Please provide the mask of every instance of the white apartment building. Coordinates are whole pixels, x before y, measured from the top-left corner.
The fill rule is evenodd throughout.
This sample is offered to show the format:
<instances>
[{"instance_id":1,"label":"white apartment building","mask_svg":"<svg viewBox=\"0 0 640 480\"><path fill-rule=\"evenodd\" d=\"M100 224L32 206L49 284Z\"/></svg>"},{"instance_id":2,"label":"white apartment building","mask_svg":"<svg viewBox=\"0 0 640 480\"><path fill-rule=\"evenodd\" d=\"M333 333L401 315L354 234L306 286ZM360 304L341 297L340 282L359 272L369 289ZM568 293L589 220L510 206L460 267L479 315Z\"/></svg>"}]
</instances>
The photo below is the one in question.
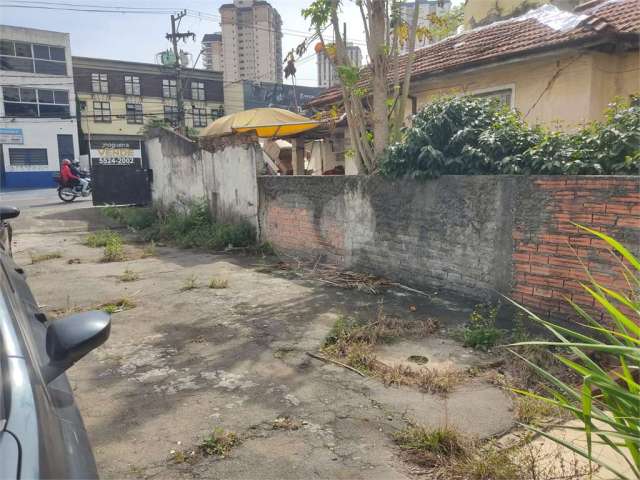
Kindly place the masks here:
<instances>
[{"instance_id":1,"label":"white apartment building","mask_svg":"<svg viewBox=\"0 0 640 480\"><path fill-rule=\"evenodd\" d=\"M72 62L69 34L35 29L0 25L0 125L0 185L2 189L48 187L54 186L53 175L58 172L62 158L78 158L79 153Z\"/></svg>"},{"instance_id":2,"label":"white apartment building","mask_svg":"<svg viewBox=\"0 0 640 480\"><path fill-rule=\"evenodd\" d=\"M429 27L430 23L429 16L433 14L440 15L447 12L451 9L451 0L417 0L414 2L405 2L401 4L401 16L407 23L411 24L414 11L416 7L416 3L419 3L419 8L418 27ZM427 38L422 40L416 39L415 48L416 50L424 47L433 42ZM408 53L408 43L401 46L401 53Z\"/></svg>"},{"instance_id":3,"label":"white apartment building","mask_svg":"<svg viewBox=\"0 0 640 480\"><path fill-rule=\"evenodd\" d=\"M317 56L318 78L318 86L327 88L336 85L338 82L337 73L334 64L322 50ZM347 42L347 54L352 65L358 67L362 67L362 53L360 47L359 47Z\"/></svg>"},{"instance_id":4,"label":"white apartment building","mask_svg":"<svg viewBox=\"0 0 640 480\"><path fill-rule=\"evenodd\" d=\"M281 83L283 79L282 58L282 34L281 27L282 23L279 13L268 2L260 0L234 0L233 4L225 4L220 7L222 38L222 54L224 82L235 82L241 80L248 80Z\"/></svg>"},{"instance_id":5,"label":"white apartment building","mask_svg":"<svg viewBox=\"0 0 640 480\"><path fill-rule=\"evenodd\" d=\"M206 34L204 35L201 43L202 47L203 63L204 69L215 71L223 71L223 58L222 35L220 32L211 34Z\"/></svg>"}]
</instances>

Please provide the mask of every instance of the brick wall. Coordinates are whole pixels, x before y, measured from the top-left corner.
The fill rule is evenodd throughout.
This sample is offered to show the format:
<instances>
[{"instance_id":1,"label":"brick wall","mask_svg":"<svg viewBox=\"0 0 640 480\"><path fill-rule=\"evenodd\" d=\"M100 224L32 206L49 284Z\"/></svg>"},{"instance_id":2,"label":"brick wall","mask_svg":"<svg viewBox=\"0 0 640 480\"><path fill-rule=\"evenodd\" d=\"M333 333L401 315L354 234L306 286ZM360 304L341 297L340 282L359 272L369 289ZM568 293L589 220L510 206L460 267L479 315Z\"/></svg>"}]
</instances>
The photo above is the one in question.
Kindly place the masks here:
<instances>
[{"instance_id":1,"label":"brick wall","mask_svg":"<svg viewBox=\"0 0 640 480\"><path fill-rule=\"evenodd\" d=\"M449 291L480 300L495 298L501 292L544 314L559 315L567 310L566 297L588 307L594 305L578 283L587 278L582 265L588 266L597 280L622 288L619 261L610 255L603 242L580 230L571 221L610 233L635 252L640 251L640 180L636 177L571 177L447 176L427 182L389 181L375 177L339 177L259 177L259 219L262 238L288 254L311 257L317 256L345 267L376 273L413 286Z\"/></svg>"},{"instance_id":2,"label":"brick wall","mask_svg":"<svg viewBox=\"0 0 640 480\"><path fill-rule=\"evenodd\" d=\"M536 224L517 222L513 230L513 255L514 280L512 290L512 298L537 310L554 315L573 310L565 299L569 299L591 311L594 304L593 299L579 284L589 280L585 267L589 270L594 279L606 286L626 291L628 287L622 274L623 267L619 258L611 254L606 243L574 225L578 223L612 236L637 253L640 242L640 182L639 178L623 177L541 177L532 179L533 185L541 200L540 206L546 221ZM522 220L530 213L522 209L516 213Z\"/></svg>"}]
</instances>

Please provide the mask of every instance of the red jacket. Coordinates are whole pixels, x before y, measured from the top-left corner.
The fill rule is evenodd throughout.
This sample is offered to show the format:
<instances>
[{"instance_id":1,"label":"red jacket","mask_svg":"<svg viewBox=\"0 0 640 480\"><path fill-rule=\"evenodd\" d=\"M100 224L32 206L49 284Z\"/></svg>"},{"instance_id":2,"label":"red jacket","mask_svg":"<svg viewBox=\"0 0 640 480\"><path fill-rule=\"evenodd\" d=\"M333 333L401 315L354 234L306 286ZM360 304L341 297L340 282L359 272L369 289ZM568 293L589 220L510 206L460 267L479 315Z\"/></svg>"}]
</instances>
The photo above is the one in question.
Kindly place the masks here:
<instances>
[{"instance_id":1,"label":"red jacket","mask_svg":"<svg viewBox=\"0 0 640 480\"><path fill-rule=\"evenodd\" d=\"M60 176L63 183L67 183L71 180L77 180L80 178L75 175L72 172L69 166L70 165L62 165L61 170Z\"/></svg>"}]
</instances>

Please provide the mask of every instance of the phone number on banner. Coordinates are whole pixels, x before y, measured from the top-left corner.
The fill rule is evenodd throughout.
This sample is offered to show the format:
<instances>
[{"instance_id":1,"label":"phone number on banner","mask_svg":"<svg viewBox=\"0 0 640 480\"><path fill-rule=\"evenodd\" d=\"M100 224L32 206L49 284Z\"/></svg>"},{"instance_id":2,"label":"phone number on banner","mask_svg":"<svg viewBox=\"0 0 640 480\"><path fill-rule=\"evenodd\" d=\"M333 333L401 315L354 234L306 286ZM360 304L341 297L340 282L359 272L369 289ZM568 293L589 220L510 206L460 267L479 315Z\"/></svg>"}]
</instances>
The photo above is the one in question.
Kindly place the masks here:
<instances>
[{"instance_id":1,"label":"phone number on banner","mask_svg":"<svg viewBox=\"0 0 640 480\"><path fill-rule=\"evenodd\" d=\"M98 164L107 166L118 165L134 165L136 159L131 157L129 158L98 158Z\"/></svg>"}]
</instances>

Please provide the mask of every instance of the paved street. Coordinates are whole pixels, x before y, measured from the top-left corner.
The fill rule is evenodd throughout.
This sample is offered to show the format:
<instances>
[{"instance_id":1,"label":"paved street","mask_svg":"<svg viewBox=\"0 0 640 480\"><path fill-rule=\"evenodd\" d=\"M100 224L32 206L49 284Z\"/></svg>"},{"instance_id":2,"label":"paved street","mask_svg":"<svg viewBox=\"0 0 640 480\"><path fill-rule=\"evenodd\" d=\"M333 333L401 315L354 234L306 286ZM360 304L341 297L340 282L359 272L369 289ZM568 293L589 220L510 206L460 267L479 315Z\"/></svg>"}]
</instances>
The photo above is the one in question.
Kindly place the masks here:
<instances>
[{"instance_id":1,"label":"paved street","mask_svg":"<svg viewBox=\"0 0 640 480\"><path fill-rule=\"evenodd\" d=\"M17 262L25 266L31 286L43 309L53 316L126 299L134 308L114 314L111 339L69 371L69 376L88 429L102 478L343 478L382 479L410 477L414 469L400 459L391 435L411 420L433 426L449 423L481 437L505 430L511 425L510 401L498 388L470 377L445 399L409 388L384 387L377 379L363 378L343 368L310 358L305 352L316 351L339 315L374 315L382 299L387 313L399 316L428 315L443 321L458 321L469 313L392 290L381 296L323 286L316 283L257 271L263 259L246 256L213 255L158 246L155 256L145 257L142 245L127 237L127 262L101 263L102 250L82 245L87 232L103 228L107 222L87 200L67 205L55 200L54 191L4 193L2 201L19 205L24 211L15 224L15 254ZM236 433L241 441L226 458L206 457L183 461L171 451L191 451L217 427ZM408 349L433 348L427 353L434 362L474 363L466 350L437 335L420 344L409 344ZM62 257L31 265L32 255L58 252ZM296 429L274 428L274 420L286 416L294 421ZM229 288L214 290L206 287L210 278L227 279ZM136 281L122 282L119 277L128 269L140 277ZM188 282L195 282L196 288L183 291Z\"/></svg>"}]
</instances>

